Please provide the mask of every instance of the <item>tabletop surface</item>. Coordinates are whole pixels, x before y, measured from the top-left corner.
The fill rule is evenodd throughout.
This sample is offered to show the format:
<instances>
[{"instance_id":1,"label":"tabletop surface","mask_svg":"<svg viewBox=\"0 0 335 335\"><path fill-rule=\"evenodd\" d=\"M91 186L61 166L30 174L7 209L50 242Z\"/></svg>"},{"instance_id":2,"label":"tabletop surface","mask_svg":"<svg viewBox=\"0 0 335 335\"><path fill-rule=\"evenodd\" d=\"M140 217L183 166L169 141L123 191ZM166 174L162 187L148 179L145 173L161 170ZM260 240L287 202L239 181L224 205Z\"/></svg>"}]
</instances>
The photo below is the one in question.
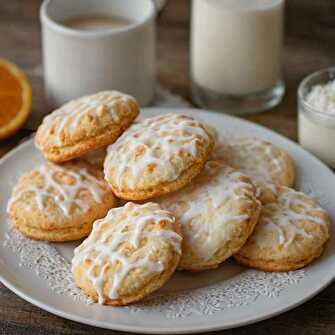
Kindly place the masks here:
<instances>
[{"instance_id":1,"label":"tabletop surface","mask_svg":"<svg viewBox=\"0 0 335 335\"><path fill-rule=\"evenodd\" d=\"M271 111L254 115L246 118L272 129L294 140L297 140L297 120L296 93L297 85L304 76L318 69L334 65L335 55L335 4L334 0L289 0L286 6L286 31L284 57L284 67L287 92L283 101L278 107ZM1 51L0 56L15 62L28 74L33 86L33 111L45 109L43 94L43 72L41 62L40 26L38 16L40 0L12 0L0 2L0 39ZM170 0L158 19L158 77L160 84L189 100L189 32L190 0ZM78 334L114 334L119 333L86 326L54 316L24 301L9 291L0 282L0 335ZM282 334L319 334L335 334L335 282L316 297L303 305L278 317L252 325L223 332L227 334L244 335L242 334L267 334L271 330L271 335ZM0 143L0 157L15 146L31 132L24 129L10 139Z\"/></svg>"}]
</instances>

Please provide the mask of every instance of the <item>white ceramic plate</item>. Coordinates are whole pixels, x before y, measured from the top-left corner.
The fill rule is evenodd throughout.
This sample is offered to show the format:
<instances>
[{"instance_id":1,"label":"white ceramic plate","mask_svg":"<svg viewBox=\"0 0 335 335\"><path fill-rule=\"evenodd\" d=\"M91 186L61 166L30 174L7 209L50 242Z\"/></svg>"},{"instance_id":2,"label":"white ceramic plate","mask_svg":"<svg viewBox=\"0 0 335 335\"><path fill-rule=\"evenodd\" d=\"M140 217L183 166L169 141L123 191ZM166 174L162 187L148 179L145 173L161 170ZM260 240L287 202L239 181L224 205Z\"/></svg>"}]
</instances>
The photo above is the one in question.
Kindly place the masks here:
<instances>
[{"instance_id":1,"label":"white ceramic plate","mask_svg":"<svg viewBox=\"0 0 335 335\"><path fill-rule=\"evenodd\" d=\"M244 268L231 261L226 262L218 269L198 274L176 273L165 287L144 302L125 308L106 307L95 304L87 304L83 295L74 287L68 262L71 258L74 244L52 244L30 241L9 228L6 215L6 206L13 184L22 173L29 170L43 160L34 146L33 141L29 140L10 153L0 161L0 174L1 178L0 191L1 198L0 209L0 280L10 289L24 299L41 308L62 317L95 326L118 330L146 333L191 333L231 328L266 319L295 307L310 298L331 283L335 275L335 247L334 238L331 239L323 256L306 269L287 273L270 274ZM297 188L315 197L328 211L335 223L335 178L332 172L322 163L294 143L271 131L246 121L221 114L189 109L187 113L204 120L216 127L220 133L260 136L287 150L294 158L297 170ZM142 114L148 116L169 112L172 109L145 109Z\"/></svg>"}]
</instances>

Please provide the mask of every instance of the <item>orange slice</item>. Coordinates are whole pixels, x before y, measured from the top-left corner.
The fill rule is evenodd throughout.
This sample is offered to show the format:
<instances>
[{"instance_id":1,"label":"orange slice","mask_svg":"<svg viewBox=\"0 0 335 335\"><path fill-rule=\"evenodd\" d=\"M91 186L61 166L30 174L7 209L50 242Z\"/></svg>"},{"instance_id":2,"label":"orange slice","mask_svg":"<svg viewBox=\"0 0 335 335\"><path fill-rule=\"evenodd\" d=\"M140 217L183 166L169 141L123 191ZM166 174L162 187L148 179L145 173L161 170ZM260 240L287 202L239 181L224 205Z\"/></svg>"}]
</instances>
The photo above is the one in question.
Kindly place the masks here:
<instances>
[{"instance_id":1,"label":"orange slice","mask_svg":"<svg viewBox=\"0 0 335 335\"><path fill-rule=\"evenodd\" d=\"M32 94L31 86L25 74L14 64L0 58L0 139L7 138L21 128L29 115L31 110Z\"/></svg>"}]
</instances>

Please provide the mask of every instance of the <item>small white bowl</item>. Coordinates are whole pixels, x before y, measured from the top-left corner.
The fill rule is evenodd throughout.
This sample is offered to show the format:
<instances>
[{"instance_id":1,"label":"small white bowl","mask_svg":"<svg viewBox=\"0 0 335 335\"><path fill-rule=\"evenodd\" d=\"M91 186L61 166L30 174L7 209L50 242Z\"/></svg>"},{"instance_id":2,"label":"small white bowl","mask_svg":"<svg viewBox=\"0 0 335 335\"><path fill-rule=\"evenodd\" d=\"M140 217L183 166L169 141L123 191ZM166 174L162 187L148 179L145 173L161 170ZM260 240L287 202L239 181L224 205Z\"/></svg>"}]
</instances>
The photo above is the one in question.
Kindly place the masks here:
<instances>
[{"instance_id":1,"label":"small white bowl","mask_svg":"<svg viewBox=\"0 0 335 335\"><path fill-rule=\"evenodd\" d=\"M317 85L324 85L335 79L335 67L324 69L311 74L304 79L299 86L298 91L298 115L298 133L299 143L306 149L311 152L327 164L333 168L335 168L335 116L324 111L316 109L308 103L307 98L313 87Z\"/></svg>"}]
</instances>

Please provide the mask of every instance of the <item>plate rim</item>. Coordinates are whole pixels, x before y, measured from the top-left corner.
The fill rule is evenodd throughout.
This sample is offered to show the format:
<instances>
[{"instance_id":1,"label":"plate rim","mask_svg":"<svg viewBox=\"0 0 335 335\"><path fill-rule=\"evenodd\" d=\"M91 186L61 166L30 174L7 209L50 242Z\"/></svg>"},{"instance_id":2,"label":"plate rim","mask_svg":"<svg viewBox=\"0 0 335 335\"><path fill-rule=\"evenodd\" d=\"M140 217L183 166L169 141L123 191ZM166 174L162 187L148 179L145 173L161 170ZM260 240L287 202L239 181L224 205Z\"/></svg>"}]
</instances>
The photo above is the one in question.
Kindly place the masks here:
<instances>
[{"instance_id":1,"label":"plate rim","mask_svg":"<svg viewBox=\"0 0 335 335\"><path fill-rule=\"evenodd\" d=\"M335 269L327 276L325 281L316 289L312 292L307 294L301 298L284 306L279 307L270 313L263 313L258 317L251 316L246 318L242 321L231 321L225 324L221 324L217 321L214 325L207 324L203 326L197 326L196 329L191 326L180 326L168 329L156 327L153 329L147 326L146 327L133 325L128 325L113 323L108 323L104 321L91 320L81 316L65 312L58 308L53 307L38 300L31 295L26 293L19 289L17 285L12 283L4 277L6 276L2 274L0 266L0 281L6 287L24 300L50 313L69 320L96 327L119 331L124 331L151 334L177 334L198 333L206 331L213 331L229 329L243 326L259 322L274 317L303 304L314 297L332 283L335 279ZM335 174L328 166L312 154L304 149L299 144L288 138L266 127L248 120L243 119L222 113L221 117L231 119L249 125L267 133L274 135L289 143L305 153L311 159L332 174ZM201 112L205 118L207 114L221 115L219 112L193 108L185 108L151 107L142 109L143 112L164 113L172 112L199 113L201 119ZM9 159L26 146L30 146L35 138L31 138L18 145L6 154L0 160L0 166ZM2 259L0 255L0 263Z\"/></svg>"}]
</instances>

